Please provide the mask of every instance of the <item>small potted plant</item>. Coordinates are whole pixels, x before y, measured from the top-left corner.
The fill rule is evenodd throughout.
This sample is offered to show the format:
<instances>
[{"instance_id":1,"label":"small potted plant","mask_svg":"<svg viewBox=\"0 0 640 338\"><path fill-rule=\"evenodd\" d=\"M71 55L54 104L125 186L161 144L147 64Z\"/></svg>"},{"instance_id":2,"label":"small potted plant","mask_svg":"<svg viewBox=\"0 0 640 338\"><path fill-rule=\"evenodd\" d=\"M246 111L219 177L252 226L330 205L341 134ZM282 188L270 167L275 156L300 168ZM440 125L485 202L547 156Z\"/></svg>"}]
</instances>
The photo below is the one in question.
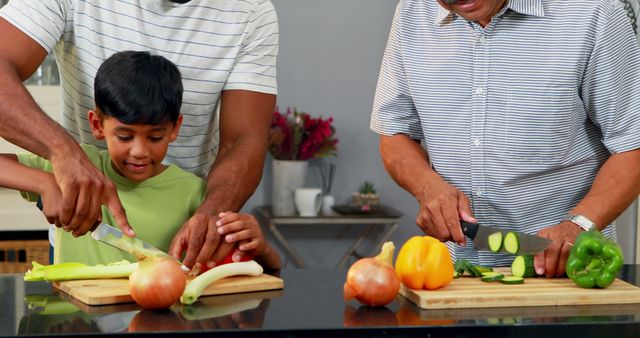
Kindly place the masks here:
<instances>
[{"instance_id":1,"label":"small potted plant","mask_svg":"<svg viewBox=\"0 0 640 338\"><path fill-rule=\"evenodd\" d=\"M357 207L364 212L370 212L373 208L379 204L379 195L376 190L375 186L372 182L366 181L361 184L361 185L358 191L352 194L352 204Z\"/></svg>"}]
</instances>

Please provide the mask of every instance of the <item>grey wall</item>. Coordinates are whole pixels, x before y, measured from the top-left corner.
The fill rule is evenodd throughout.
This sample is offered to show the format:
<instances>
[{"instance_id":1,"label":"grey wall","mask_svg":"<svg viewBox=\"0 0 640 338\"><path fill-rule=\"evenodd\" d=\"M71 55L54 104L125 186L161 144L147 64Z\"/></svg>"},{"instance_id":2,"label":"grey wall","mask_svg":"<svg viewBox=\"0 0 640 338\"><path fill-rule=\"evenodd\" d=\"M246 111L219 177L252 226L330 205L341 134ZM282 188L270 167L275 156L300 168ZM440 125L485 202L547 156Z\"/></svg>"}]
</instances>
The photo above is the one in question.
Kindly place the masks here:
<instances>
[{"instance_id":1,"label":"grey wall","mask_svg":"<svg viewBox=\"0 0 640 338\"><path fill-rule=\"evenodd\" d=\"M380 64L397 0L272 0L278 13L280 24L280 51L278 63L278 82L279 86L278 105L283 108L294 106L311 114L334 117L339 142L337 158L312 162L307 184L319 186L318 163L334 162L338 165L332 194L336 197L337 203L344 203L364 179L375 182L381 193L381 201L394 207L404 213L401 226L392 237L397 247L411 236L421 234L414 222L418 207L414 199L391 180L384 170L377 148L378 137L368 128L373 98ZM363 227L357 226L308 225L283 227L284 234L301 254L310 266L333 266L347 249ZM246 212L259 205L269 204L271 189L271 159L269 155L261 185L245 207ZM627 215L621 230L621 237L628 262L632 261L635 231L629 224L635 224L636 212ZM364 252L374 249L369 246Z\"/></svg>"}]
</instances>

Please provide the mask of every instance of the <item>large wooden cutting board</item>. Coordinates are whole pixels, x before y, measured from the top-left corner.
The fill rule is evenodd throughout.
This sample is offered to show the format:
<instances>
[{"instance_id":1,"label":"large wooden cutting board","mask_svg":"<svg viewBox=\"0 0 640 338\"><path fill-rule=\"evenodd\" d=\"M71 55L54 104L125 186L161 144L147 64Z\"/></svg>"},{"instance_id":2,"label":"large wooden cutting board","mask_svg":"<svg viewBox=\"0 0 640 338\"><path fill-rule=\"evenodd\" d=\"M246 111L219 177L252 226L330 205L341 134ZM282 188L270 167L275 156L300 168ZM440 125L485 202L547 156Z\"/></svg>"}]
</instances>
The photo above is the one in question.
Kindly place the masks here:
<instances>
[{"instance_id":1,"label":"large wooden cutting board","mask_svg":"<svg viewBox=\"0 0 640 338\"><path fill-rule=\"evenodd\" d=\"M128 283L128 279L97 279L93 280L78 280L59 282L55 282L54 286L78 300L89 305L101 305L133 302L129 290ZM281 289L285 286L282 279L266 274L262 274L258 276L242 276L228 277L221 280L217 281L205 289L202 294L203 296L218 295L237 293Z\"/></svg>"},{"instance_id":2,"label":"large wooden cutting board","mask_svg":"<svg viewBox=\"0 0 640 338\"><path fill-rule=\"evenodd\" d=\"M633 303L640 303L640 288L618 279L606 289L586 289L578 287L568 278L547 279L543 278L526 278L524 284L516 285L509 285L498 282L482 282L480 278L468 277L461 277L453 280L450 284L443 288L435 290L414 290L401 286L400 293L421 308L426 309L484 308L497 307L555 306L560 305L626 304Z\"/></svg>"}]
</instances>

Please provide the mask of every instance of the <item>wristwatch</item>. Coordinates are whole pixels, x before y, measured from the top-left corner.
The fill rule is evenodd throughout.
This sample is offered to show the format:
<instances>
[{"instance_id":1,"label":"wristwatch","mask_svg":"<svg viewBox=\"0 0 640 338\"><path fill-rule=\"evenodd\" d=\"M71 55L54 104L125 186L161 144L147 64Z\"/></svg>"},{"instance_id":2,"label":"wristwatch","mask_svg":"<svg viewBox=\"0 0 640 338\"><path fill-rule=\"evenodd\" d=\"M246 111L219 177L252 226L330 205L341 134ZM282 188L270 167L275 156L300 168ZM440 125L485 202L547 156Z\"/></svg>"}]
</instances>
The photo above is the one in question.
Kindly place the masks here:
<instances>
[{"instance_id":1,"label":"wristwatch","mask_svg":"<svg viewBox=\"0 0 640 338\"><path fill-rule=\"evenodd\" d=\"M569 221L577 225L584 230L587 231L594 229L596 229L596 224L584 215L576 214L578 215L570 215L563 221Z\"/></svg>"}]
</instances>

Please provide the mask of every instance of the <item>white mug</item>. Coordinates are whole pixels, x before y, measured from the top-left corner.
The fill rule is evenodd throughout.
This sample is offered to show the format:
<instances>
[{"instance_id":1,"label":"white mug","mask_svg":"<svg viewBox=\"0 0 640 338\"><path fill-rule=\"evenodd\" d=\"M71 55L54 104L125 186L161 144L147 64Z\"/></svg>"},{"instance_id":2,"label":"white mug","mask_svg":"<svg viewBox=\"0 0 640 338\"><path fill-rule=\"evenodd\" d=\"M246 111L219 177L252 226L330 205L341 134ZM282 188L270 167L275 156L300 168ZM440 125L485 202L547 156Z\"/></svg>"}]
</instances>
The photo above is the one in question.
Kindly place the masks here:
<instances>
[{"instance_id":1,"label":"white mug","mask_svg":"<svg viewBox=\"0 0 640 338\"><path fill-rule=\"evenodd\" d=\"M294 197L294 202L300 216L312 217L317 216L320 209L322 205L322 194L320 188L300 188L295 190Z\"/></svg>"}]
</instances>

